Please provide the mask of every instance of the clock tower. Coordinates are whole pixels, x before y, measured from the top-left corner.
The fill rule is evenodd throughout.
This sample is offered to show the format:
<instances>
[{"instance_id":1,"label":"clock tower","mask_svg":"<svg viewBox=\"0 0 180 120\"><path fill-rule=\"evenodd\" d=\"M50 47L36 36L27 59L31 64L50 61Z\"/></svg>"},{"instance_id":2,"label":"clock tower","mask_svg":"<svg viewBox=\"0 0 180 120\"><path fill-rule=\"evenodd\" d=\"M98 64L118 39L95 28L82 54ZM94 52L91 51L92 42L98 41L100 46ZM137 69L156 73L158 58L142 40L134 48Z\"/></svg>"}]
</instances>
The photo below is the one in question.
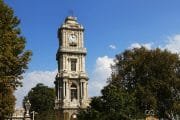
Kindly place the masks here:
<instances>
[{"instance_id":1,"label":"clock tower","mask_svg":"<svg viewBox=\"0 0 180 120\"><path fill-rule=\"evenodd\" d=\"M55 106L56 114L56 119L59 120L76 120L77 118L77 112L79 108L86 108L89 104L88 93L87 88L88 90L88 77L86 73L85 66L85 57L87 52L85 47L84 46L84 29L82 25L77 22L77 18L72 16L70 16L66 18L64 22L58 30L59 46L56 56L56 58L58 65L58 72L56 76L55 84L56 94Z\"/></svg>"}]
</instances>

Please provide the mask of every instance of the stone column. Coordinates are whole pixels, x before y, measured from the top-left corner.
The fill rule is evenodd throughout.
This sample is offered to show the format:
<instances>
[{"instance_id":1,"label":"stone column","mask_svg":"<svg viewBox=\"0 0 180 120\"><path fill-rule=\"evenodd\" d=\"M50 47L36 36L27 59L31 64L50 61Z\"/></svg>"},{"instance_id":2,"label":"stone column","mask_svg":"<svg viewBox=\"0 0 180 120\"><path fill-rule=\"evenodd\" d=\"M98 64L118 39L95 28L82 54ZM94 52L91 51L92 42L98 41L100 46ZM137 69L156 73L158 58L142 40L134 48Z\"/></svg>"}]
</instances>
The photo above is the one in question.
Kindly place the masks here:
<instances>
[{"instance_id":1,"label":"stone column","mask_svg":"<svg viewBox=\"0 0 180 120\"><path fill-rule=\"evenodd\" d=\"M83 81L82 84L82 90L83 100L85 96L84 91L85 93L84 83Z\"/></svg>"},{"instance_id":2,"label":"stone column","mask_svg":"<svg viewBox=\"0 0 180 120\"><path fill-rule=\"evenodd\" d=\"M68 71L71 71L71 60L72 59L68 58Z\"/></svg>"},{"instance_id":3,"label":"stone column","mask_svg":"<svg viewBox=\"0 0 180 120\"><path fill-rule=\"evenodd\" d=\"M82 70L81 69L81 63L80 56L78 56L78 71Z\"/></svg>"},{"instance_id":4,"label":"stone column","mask_svg":"<svg viewBox=\"0 0 180 120\"><path fill-rule=\"evenodd\" d=\"M59 90L60 89L59 93L59 97L61 98L58 99L62 100L62 95L63 91L62 93L62 87L60 86Z\"/></svg>"},{"instance_id":5,"label":"stone column","mask_svg":"<svg viewBox=\"0 0 180 120\"><path fill-rule=\"evenodd\" d=\"M66 84L64 80L63 83L63 98L66 98Z\"/></svg>"},{"instance_id":6,"label":"stone column","mask_svg":"<svg viewBox=\"0 0 180 120\"><path fill-rule=\"evenodd\" d=\"M82 82L80 82L80 94L82 100Z\"/></svg>"},{"instance_id":7,"label":"stone column","mask_svg":"<svg viewBox=\"0 0 180 120\"><path fill-rule=\"evenodd\" d=\"M64 45L64 40L65 34L63 29L61 32L62 37L60 38L62 43L60 43L63 47L65 44Z\"/></svg>"},{"instance_id":8,"label":"stone column","mask_svg":"<svg viewBox=\"0 0 180 120\"><path fill-rule=\"evenodd\" d=\"M88 83L86 83L86 98L88 98Z\"/></svg>"},{"instance_id":9,"label":"stone column","mask_svg":"<svg viewBox=\"0 0 180 120\"><path fill-rule=\"evenodd\" d=\"M80 57L80 69L81 67L80 71L84 71L83 70L82 66L83 68L82 61L82 54Z\"/></svg>"},{"instance_id":10,"label":"stone column","mask_svg":"<svg viewBox=\"0 0 180 120\"><path fill-rule=\"evenodd\" d=\"M81 88L80 93L81 98L82 100L85 96L85 85L84 87L85 84L82 80L80 83L80 90Z\"/></svg>"},{"instance_id":11,"label":"stone column","mask_svg":"<svg viewBox=\"0 0 180 120\"><path fill-rule=\"evenodd\" d=\"M81 43L80 40L81 42L80 37L80 32L77 32L78 38L77 36L78 40L78 43L76 44L80 47L81 47Z\"/></svg>"},{"instance_id":12,"label":"stone column","mask_svg":"<svg viewBox=\"0 0 180 120\"><path fill-rule=\"evenodd\" d=\"M67 80L66 83L66 98L69 99L70 99L69 96L69 84Z\"/></svg>"},{"instance_id":13,"label":"stone column","mask_svg":"<svg viewBox=\"0 0 180 120\"><path fill-rule=\"evenodd\" d=\"M63 60L62 64L63 62L62 70L64 70L65 66L64 54L63 56L62 54L62 62Z\"/></svg>"},{"instance_id":14,"label":"stone column","mask_svg":"<svg viewBox=\"0 0 180 120\"><path fill-rule=\"evenodd\" d=\"M57 80L57 88L58 92L57 90L58 94L57 92L58 96L58 101L60 97L60 95L59 97L60 89L59 84L59 80Z\"/></svg>"},{"instance_id":15,"label":"stone column","mask_svg":"<svg viewBox=\"0 0 180 120\"><path fill-rule=\"evenodd\" d=\"M85 72L85 56L83 56L82 59L82 71Z\"/></svg>"},{"instance_id":16,"label":"stone column","mask_svg":"<svg viewBox=\"0 0 180 120\"><path fill-rule=\"evenodd\" d=\"M65 59L64 63L65 61L65 68L63 69L67 70L67 58L65 54L64 58L65 56L64 60Z\"/></svg>"},{"instance_id":17,"label":"stone column","mask_svg":"<svg viewBox=\"0 0 180 120\"><path fill-rule=\"evenodd\" d=\"M86 96L87 90L87 86L85 85L87 85L85 81L84 83L84 98L86 98L87 94Z\"/></svg>"},{"instance_id":18,"label":"stone column","mask_svg":"<svg viewBox=\"0 0 180 120\"><path fill-rule=\"evenodd\" d=\"M61 41L63 43L59 43L62 44L62 46L65 46L64 42L65 34L63 29L61 33L62 34Z\"/></svg>"},{"instance_id":19,"label":"stone column","mask_svg":"<svg viewBox=\"0 0 180 120\"><path fill-rule=\"evenodd\" d=\"M68 35L66 31L65 33L65 37L64 41L65 43L65 47L67 47L67 40L68 36L66 35Z\"/></svg>"},{"instance_id":20,"label":"stone column","mask_svg":"<svg viewBox=\"0 0 180 120\"><path fill-rule=\"evenodd\" d=\"M84 46L84 37L81 31L81 43L82 49Z\"/></svg>"}]
</instances>

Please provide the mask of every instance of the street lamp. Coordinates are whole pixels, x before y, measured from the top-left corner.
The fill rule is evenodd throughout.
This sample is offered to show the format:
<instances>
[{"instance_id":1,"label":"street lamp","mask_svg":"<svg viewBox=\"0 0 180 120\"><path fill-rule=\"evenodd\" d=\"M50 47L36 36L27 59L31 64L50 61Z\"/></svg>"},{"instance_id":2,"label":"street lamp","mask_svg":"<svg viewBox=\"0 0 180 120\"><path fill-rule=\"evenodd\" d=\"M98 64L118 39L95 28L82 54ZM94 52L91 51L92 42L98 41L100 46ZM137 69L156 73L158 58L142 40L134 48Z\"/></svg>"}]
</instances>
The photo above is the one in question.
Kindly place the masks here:
<instances>
[{"instance_id":1,"label":"street lamp","mask_svg":"<svg viewBox=\"0 0 180 120\"><path fill-rule=\"evenodd\" d=\"M25 104L26 113L25 116L25 120L30 120L30 116L29 112L31 105L29 100L27 100Z\"/></svg>"},{"instance_id":2,"label":"street lamp","mask_svg":"<svg viewBox=\"0 0 180 120\"><path fill-rule=\"evenodd\" d=\"M32 113L32 120L34 120L35 116L35 114L39 114L38 113L34 111L30 112Z\"/></svg>"}]
</instances>

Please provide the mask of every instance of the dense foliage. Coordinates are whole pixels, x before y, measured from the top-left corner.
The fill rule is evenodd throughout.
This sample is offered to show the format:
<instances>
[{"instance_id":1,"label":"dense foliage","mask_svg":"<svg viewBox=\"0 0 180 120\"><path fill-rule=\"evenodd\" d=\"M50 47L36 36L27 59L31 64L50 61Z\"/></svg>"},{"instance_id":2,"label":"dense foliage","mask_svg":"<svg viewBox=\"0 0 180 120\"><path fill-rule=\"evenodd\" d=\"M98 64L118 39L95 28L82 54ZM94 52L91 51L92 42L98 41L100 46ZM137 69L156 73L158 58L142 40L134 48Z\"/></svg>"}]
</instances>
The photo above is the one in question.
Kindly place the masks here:
<instances>
[{"instance_id":1,"label":"dense foliage","mask_svg":"<svg viewBox=\"0 0 180 120\"><path fill-rule=\"evenodd\" d=\"M135 110L134 98L126 92L111 84L111 85L106 86L102 91L102 96L92 98L92 100L89 107L85 110L80 110L80 112L78 115L78 120L131 120L134 115L135 111Z\"/></svg>"},{"instance_id":2,"label":"dense foliage","mask_svg":"<svg viewBox=\"0 0 180 120\"><path fill-rule=\"evenodd\" d=\"M15 103L15 98L13 94L14 90L20 85L21 85L22 73L24 73L27 68L28 61L30 60L31 52L29 51L25 51L25 38L21 36L20 28L18 26L20 22L18 18L14 15L13 10L4 3L3 0L0 0L0 119L4 119L5 116L9 116L13 111Z\"/></svg>"},{"instance_id":3,"label":"dense foliage","mask_svg":"<svg viewBox=\"0 0 180 120\"><path fill-rule=\"evenodd\" d=\"M54 104L55 96L55 92L53 88L49 88L49 87L44 85L40 83L38 84L33 88L29 91L28 95L24 98L24 103L28 98L31 104L31 107L30 112L35 111L37 113L38 113L35 118L37 119L35 120L55 120Z\"/></svg>"},{"instance_id":4,"label":"dense foliage","mask_svg":"<svg viewBox=\"0 0 180 120\"><path fill-rule=\"evenodd\" d=\"M139 119L144 117L145 110L153 110L155 115L161 118L166 118L171 120L176 114L180 115L180 60L179 55L170 53L166 50L155 49L153 50L148 50L142 47L143 48L136 48L131 50L127 50L120 54L116 55L115 62L115 66L113 66L113 73L108 85L102 90L102 96L93 98L89 108L86 111L82 110L79 115L80 120L89 118L89 120L99 119L100 120L106 120L110 119L119 120L121 119L126 120L130 119L135 118Z\"/></svg>"}]
</instances>

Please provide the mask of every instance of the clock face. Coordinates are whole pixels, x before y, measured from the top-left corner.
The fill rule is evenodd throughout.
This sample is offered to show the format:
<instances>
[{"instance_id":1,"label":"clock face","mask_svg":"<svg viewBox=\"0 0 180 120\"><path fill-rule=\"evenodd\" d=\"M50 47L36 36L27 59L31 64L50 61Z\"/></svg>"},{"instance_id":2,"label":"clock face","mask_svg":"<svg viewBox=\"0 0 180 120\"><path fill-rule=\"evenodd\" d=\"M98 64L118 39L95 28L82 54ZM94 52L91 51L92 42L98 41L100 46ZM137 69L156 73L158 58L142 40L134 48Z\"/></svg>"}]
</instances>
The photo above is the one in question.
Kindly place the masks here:
<instances>
[{"instance_id":1,"label":"clock face","mask_svg":"<svg viewBox=\"0 0 180 120\"><path fill-rule=\"evenodd\" d=\"M69 37L69 41L72 42L76 42L76 38L77 39L75 34L70 34Z\"/></svg>"}]
</instances>

